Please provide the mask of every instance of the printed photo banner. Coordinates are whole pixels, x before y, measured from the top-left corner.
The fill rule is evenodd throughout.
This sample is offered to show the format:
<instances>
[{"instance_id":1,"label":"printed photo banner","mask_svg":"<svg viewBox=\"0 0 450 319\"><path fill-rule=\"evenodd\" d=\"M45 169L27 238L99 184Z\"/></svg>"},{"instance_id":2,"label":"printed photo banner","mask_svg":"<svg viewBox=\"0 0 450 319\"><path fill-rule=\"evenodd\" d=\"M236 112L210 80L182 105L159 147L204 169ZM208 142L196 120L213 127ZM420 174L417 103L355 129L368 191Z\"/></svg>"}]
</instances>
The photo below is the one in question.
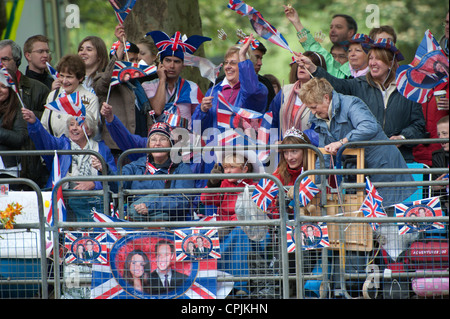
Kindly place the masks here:
<instances>
[{"instance_id":1,"label":"printed photo banner","mask_svg":"<svg viewBox=\"0 0 450 319\"><path fill-rule=\"evenodd\" d=\"M443 216L439 197L433 197L425 199L411 202L407 203L403 203L394 205L395 209L395 213L396 217L439 217ZM403 235L404 234L414 232L420 232L435 229L444 229L444 225L440 222L412 222L408 223L398 223L399 229L399 234Z\"/></svg>"},{"instance_id":2,"label":"printed photo banner","mask_svg":"<svg viewBox=\"0 0 450 319\"><path fill-rule=\"evenodd\" d=\"M93 272L91 298L98 299L170 299L174 298L185 299L215 299L217 295L217 264L215 259L188 259L181 261L176 260L176 242L179 237L173 232L155 232L141 232L129 233L114 243L109 254L109 264L94 264L92 268Z\"/></svg>"},{"instance_id":3,"label":"printed photo banner","mask_svg":"<svg viewBox=\"0 0 450 319\"><path fill-rule=\"evenodd\" d=\"M328 232L328 229L326 223L318 222L320 223L302 223L300 231L302 238L302 250L309 250L330 247ZM295 227L291 226L287 226L287 241L288 253L294 252L296 246L295 231Z\"/></svg>"},{"instance_id":4,"label":"printed photo banner","mask_svg":"<svg viewBox=\"0 0 450 319\"><path fill-rule=\"evenodd\" d=\"M111 237L105 232L98 233L88 232L67 232L65 235L65 243L64 245L66 250L65 263L74 263L78 264L93 263L107 264L108 260L108 243L111 243Z\"/></svg>"},{"instance_id":5,"label":"printed photo banner","mask_svg":"<svg viewBox=\"0 0 450 319\"><path fill-rule=\"evenodd\" d=\"M217 259L221 257L220 250L220 245L217 228L197 227L192 228L175 230L174 233L176 237L175 241L176 253L176 261L180 261L188 259L200 260L203 259L212 258Z\"/></svg>"}]
</instances>

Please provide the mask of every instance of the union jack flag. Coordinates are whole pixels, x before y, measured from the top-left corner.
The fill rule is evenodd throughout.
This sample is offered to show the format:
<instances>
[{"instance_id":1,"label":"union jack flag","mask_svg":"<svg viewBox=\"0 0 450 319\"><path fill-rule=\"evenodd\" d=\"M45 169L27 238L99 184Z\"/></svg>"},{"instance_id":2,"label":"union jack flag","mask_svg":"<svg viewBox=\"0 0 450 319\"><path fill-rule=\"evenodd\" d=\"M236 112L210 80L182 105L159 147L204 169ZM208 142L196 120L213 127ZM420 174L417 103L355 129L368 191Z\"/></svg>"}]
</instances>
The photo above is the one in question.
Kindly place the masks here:
<instances>
[{"instance_id":1,"label":"union jack flag","mask_svg":"<svg viewBox=\"0 0 450 319\"><path fill-rule=\"evenodd\" d=\"M109 0L114 10L119 23L121 26L128 15L130 13L136 2L136 0L127 0L125 4L121 4L123 3L123 1L111 0Z\"/></svg>"},{"instance_id":2,"label":"union jack flag","mask_svg":"<svg viewBox=\"0 0 450 319\"><path fill-rule=\"evenodd\" d=\"M304 208L310 202L319 191L319 189L312 181L307 175L306 177L304 177L300 183L299 188L299 199L300 203Z\"/></svg>"},{"instance_id":3,"label":"union jack flag","mask_svg":"<svg viewBox=\"0 0 450 319\"><path fill-rule=\"evenodd\" d=\"M119 47L121 43L120 39L112 44L112 46L110 50L110 55L114 55ZM129 50L131 46L130 42L126 41L126 44L124 48L124 52Z\"/></svg>"},{"instance_id":4,"label":"union jack flag","mask_svg":"<svg viewBox=\"0 0 450 319\"><path fill-rule=\"evenodd\" d=\"M260 43L257 39L253 39L250 45L251 49L254 50L258 48L260 44ZM248 41L249 37L245 37L244 39L239 40L238 44L244 44Z\"/></svg>"},{"instance_id":5,"label":"union jack flag","mask_svg":"<svg viewBox=\"0 0 450 319\"><path fill-rule=\"evenodd\" d=\"M81 100L79 92L75 92L71 94L63 96L45 105L47 109L60 113L68 114L74 116L77 120L80 125L83 121L84 122L86 114L86 110L84 105Z\"/></svg>"},{"instance_id":6,"label":"union jack flag","mask_svg":"<svg viewBox=\"0 0 450 319\"><path fill-rule=\"evenodd\" d=\"M58 73L57 70L56 70L47 62L46 61L47 68L49 73L55 81L58 77Z\"/></svg>"},{"instance_id":7,"label":"union jack flag","mask_svg":"<svg viewBox=\"0 0 450 319\"><path fill-rule=\"evenodd\" d=\"M448 81L448 73L449 61L447 57L437 41L429 30L427 30L420 44L417 49L414 59L410 64L401 66L397 69L396 76L396 83L398 91L407 98L418 103L425 103L431 90L438 85Z\"/></svg>"},{"instance_id":8,"label":"union jack flag","mask_svg":"<svg viewBox=\"0 0 450 319\"><path fill-rule=\"evenodd\" d=\"M0 63L0 83L4 84L5 86L10 87L17 93L18 93L18 89L13 80L7 69Z\"/></svg>"},{"instance_id":9,"label":"union jack flag","mask_svg":"<svg viewBox=\"0 0 450 319\"><path fill-rule=\"evenodd\" d=\"M217 259L221 257L220 250L220 245L217 228L203 227L193 227L191 228L175 230L174 232L175 236L175 246L177 254L176 261L181 261L187 259L201 259L210 257ZM189 245L190 247L192 242L195 246L195 244L198 238L202 239L205 249L205 253L201 254L195 251L189 251Z\"/></svg>"},{"instance_id":10,"label":"union jack flag","mask_svg":"<svg viewBox=\"0 0 450 319\"><path fill-rule=\"evenodd\" d=\"M129 81L129 80L142 77L156 73L157 69L157 66L139 65L140 64L124 61L116 61L114 67L111 79L110 85L112 86ZM129 77L125 77L128 73Z\"/></svg>"},{"instance_id":11,"label":"union jack flag","mask_svg":"<svg viewBox=\"0 0 450 319\"><path fill-rule=\"evenodd\" d=\"M277 186L274 181L264 178L262 178L257 185L252 195L252 199L263 211L267 211L268 207L278 194L279 190Z\"/></svg>"},{"instance_id":12,"label":"union jack flag","mask_svg":"<svg viewBox=\"0 0 450 319\"><path fill-rule=\"evenodd\" d=\"M240 15L248 17L252 26L256 33L265 39L279 46L292 52L287 42L281 33L273 26L267 21L263 17L261 13L256 10L252 7L246 4L240 0L230 0L228 6L232 10L236 11Z\"/></svg>"},{"instance_id":13,"label":"union jack flag","mask_svg":"<svg viewBox=\"0 0 450 319\"><path fill-rule=\"evenodd\" d=\"M320 222L318 223L303 223L301 226L300 234L302 237L302 250L308 250L321 248L330 247L328 229L326 223ZM287 226L287 243L288 253L294 252L297 246L294 234L295 234L295 226ZM312 227L314 234L316 240L312 241L307 241L307 228Z\"/></svg>"},{"instance_id":14,"label":"union jack flag","mask_svg":"<svg viewBox=\"0 0 450 319\"><path fill-rule=\"evenodd\" d=\"M396 217L439 217L443 216L439 197L432 197L425 199L419 200L407 203L402 203L394 205L395 209L395 213ZM426 222L422 223L398 223L399 229L399 234L402 235L408 233L420 231L425 231L433 229L444 229L444 225L440 222Z\"/></svg>"},{"instance_id":15,"label":"union jack flag","mask_svg":"<svg viewBox=\"0 0 450 319\"><path fill-rule=\"evenodd\" d=\"M108 253L108 247L107 243L109 242L108 234L103 232L99 233L87 232L67 232L65 235L64 247L65 246L67 252L65 258L65 263L100 263L100 264L109 262L108 261L107 257ZM86 245L88 241L92 241L94 250L92 258L89 258L85 253ZM83 247L83 251L79 251L78 248L79 244Z\"/></svg>"},{"instance_id":16,"label":"union jack flag","mask_svg":"<svg viewBox=\"0 0 450 319\"><path fill-rule=\"evenodd\" d=\"M63 197L62 191L62 187L59 187L56 196L56 209L53 208L55 207L51 204L49 212L47 216L47 223L52 226L54 225L54 218L55 214L58 214L58 221L60 222L66 220L66 209ZM52 181L52 195L53 197L54 187L59 180L61 180L61 173L59 159L57 154L55 150L54 160L53 158L51 175Z\"/></svg>"},{"instance_id":17,"label":"union jack flag","mask_svg":"<svg viewBox=\"0 0 450 319\"><path fill-rule=\"evenodd\" d=\"M365 217L370 217L374 218L379 217L387 217L387 215L384 211L382 205L383 198L379 194L367 176L366 179L366 192L367 194L359 210L362 211ZM372 230L377 230L379 225L378 223L371 223Z\"/></svg>"}]
</instances>

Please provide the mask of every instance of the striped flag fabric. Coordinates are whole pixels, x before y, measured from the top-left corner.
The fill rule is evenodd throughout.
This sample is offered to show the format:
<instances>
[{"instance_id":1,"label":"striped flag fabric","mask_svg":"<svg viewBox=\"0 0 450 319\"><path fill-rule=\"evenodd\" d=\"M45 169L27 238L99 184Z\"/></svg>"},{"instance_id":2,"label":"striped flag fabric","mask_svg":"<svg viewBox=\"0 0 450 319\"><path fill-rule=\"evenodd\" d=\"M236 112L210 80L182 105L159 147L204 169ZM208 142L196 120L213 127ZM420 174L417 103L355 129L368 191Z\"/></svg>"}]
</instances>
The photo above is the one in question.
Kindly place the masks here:
<instances>
[{"instance_id":1,"label":"striped flag fabric","mask_svg":"<svg viewBox=\"0 0 450 319\"><path fill-rule=\"evenodd\" d=\"M136 2L136 0L124 0L126 1L120 0L109 0L109 1L112 6L114 10L119 23L119 24L123 25L124 21L133 8Z\"/></svg>"},{"instance_id":2,"label":"striped flag fabric","mask_svg":"<svg viewBox=\"0 0 450 319\"><path fill-rule=\"evenodd\" d=\"M383 217L387 217L387 213L383 210L382 203L383 199L375 188L367 176L366 179L366 196L359 210L362 211L365 217L374 218ZM379 223L371 223L372 229L376 231L379 227Z\"/></svg>"},{"instance_id":3,"label":"striped flag fabric","mask_svg":"<svg viewBox=\"0 0 450 319\"><path fill-rule=\"evenodd\" d=\"M47 63L46 61L47 69L49 73L55 81L57 79L58 75L58 74L57 70L52 67L48 62Z\"/></svg>"},{"instance_id":4,"label":"striped flag fabric","mask_svg":"<svg viewBox=\"0 0 450 319\"><path fill-rule=\"evenodd\" d=\"M424 103L428 100L428 96L432 89L438 85L449 81L448 76L449 61L447 57L437 41L428 29L416 51L415 57L411 63L407 65L402 65L397 69L396 76L396 85L399 92L408 99L420 103Z\"/></svg>"},{"instance_id":5,"label":"striped flag fabric","mask_svg":"<svg viewBox=\"0 0 450 319\"><path fill-rule=\"evenodd\" d=\"M10 87L17 93L18 93L18 90L16 85L8 71L0 62L0 83L4 84L5 86Z\"/></svg>"},{"instance_id":6,"label":"striped flag fabric","mask_svg":"<svg viewBox=\"0 0 450 319\"><path fill-rule=\"evenodd\" d=\"M85 120L86 112L85 106L82 102L79 92L74 92L74 93L60 97L49 103L45 105L45 108L60 113L71 115L75 117L80 125Z\"/></svg>"},{"instance_id":7,"label":"striped flag fabric","mask_svg":"<svg viewBox=\"0 0 450 319\"><path fill-rule=\"evenodd\" d=\"M110 55L114 55L119 47L122 41L118 40L113 43L111 48L110 51ZM128 51L130 49L131 45L129 41L126 41L126 46L124 48L124 52Z\"/></svg>"},{"instance_id":8,"label":"striped flag fabric","mask_svg":"<svg viewBox=\"0 0 450 319\"><path fill-rule=\"evenodd\" d=\"M56 208L51 204L49 212L47 216L47 223L52 226L54 225L54 217L56 213L58 216L58 221L66 221L66 209L63 197L62 191L62 187L59 187L56 196L56 204L57 204ZM54 188L55 184L62 178L61 175L60 164L58 156L55 150L54 160L53 158L51 175L52 181L52 195L53 197Z\"/></svg>"},{"instance_id":9,"label":"striped flag fabric","mask_svg":"<svg viewBox=\"0 0 450 319\"><path fill-rule=\"evenodd\" d=\"M240 0L230 0L228 6L232 10L243 16L247 16L248 17L253 28L258 35L274 44L279 46L292 52L287 42L281 33L273 26L269 22L265 20L260 12L256 10L252 7Z\"/></svg>"},{"instance_id":10,"label":"striped flag fabric","mask_svg":"<svg viewBox=\"0 0 450 319\"><path fill-rule=\"evenodd\" d=\"M299 188L299 198L300 204L305 208L308 204L315 196L320 191L319 189L307 175L306 177L304 177L300 183ZM303 169L302 172L303 174Z\"/></svg>"}]
</instances>

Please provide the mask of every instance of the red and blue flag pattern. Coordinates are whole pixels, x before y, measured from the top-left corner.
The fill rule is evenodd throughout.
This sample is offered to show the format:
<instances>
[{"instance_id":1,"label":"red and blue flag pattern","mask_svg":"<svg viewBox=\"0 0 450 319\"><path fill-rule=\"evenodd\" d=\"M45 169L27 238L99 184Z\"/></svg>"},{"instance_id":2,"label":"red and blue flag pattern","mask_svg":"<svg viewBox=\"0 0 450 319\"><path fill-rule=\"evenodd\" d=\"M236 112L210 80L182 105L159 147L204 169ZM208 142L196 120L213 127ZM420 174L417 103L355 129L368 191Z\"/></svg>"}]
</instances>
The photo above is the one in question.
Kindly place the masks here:
<instances>
[{"instance_id":1,"label":"red and blue flag pattern","mask_svg":"<svg viewBox=\"0 0 450 319\"><path fill-rule=\"evenodd\" d=\"M156 73L157 67L153 65L152 66L144 65L138 65L140 64L124 61L116 61L114 67L111 79L110 85L113 86L122 83L124 83L132 79L143 77Z\"/></svg>"},{"instance_id":2,"label":"red and blue flag pattern","mask_svg":"<svg viewBox=\"0 0 450 319\"><path fill-rule=\"evenodd\" d=\"M299 198L300 204L304 207L306 207L309 203L315 196L320 190L308 176L305 176L300 183L299 188Z\"/></svg>"},{"instance_id":3,"label":"red and blue flag pattern","mask_svg":"<svg viewBox=\"0 0 450 319\"><path fill-rule=\"evenodd\" d=\"M56 198L56 208L51 204L49 212L47 216L47 223L52 226L54 225L54 216L58 215L58 221L60 222L66 220L66 209L65 204L63 198L62 187L59 187L57 191ZM60 164L58 156L56 151L53 159L51 175L52 181L52 197L55 190L54 187L58 181L62 179L61 175Z\"/></svg>"},{"instance_id":4,"label":"red and blue flag pattern","mask_svg":"<svg viewBox=\"0 0 450 319\"><path fill-rule=\"evenodd\" d=\"M119 24L123 25L124 21L133 8L136 2L136 0L128 0L124 1L116 0L109 0L114 10L119 23Z\"/></svg>"},{"instance_id":5,"label":"red and blue flag pattern","mask_svg":"<svg viewBox=\"0 0 450 319\"><path fill-rule=\"evenodd\" d=\"M410 64L399 66L396 73L396 83L398 91L407 98L418 103L423 103L427 102L428 96L431 90L438 85L448 81L449 60L437 41L429 30L427 30L420 44L417 49L414 59Z\"/></svg>"},{"instance_id":6,"label":"red and blue flag pattern","mask_svg":"<svg viewBox=\"0 0 450 319\"><path fill-rule=\"evenodd\" d=\"M275 182L273 180L262 178L258 183L252 195L252 199L261 210L266 211L268 210L268 208L277 195L278 195L279 189Z\"/></svg>"},{"instance_id":7,"label":"red and blue flag pattern","mask_svg":"<svg viewBox=\"0 0 450 319\"><path fill-rule=\"evenodd\" d=\"M252 7L240 0L230 0L228 6L232 10L236 11L240 15L248 17L252 26L256 33L268 41L292 52L287 42L281 33L273 26L266 20L265 20L260 12L256 10Z\"/></svg>"},{"instance_id":8,"label":"red and blue flag pattern","mask_svg":"<svg viewBox=\"0 0 450 319\"><path fill-rule=\"evenodd\" d=\"M300 235L302 238L302 250L309 250L330 247L329 238L328 228L326 223L320 222L318 223L303 223L301 226ZM288 253L295 252L296 246L298 245L298 241L296 244L295 231L295 226L287 226L286 236L287 234L287 249ZM307 241L306 229L311 226L314 231L315 236L315 241Z\"/></svg>"},{"instance_id":9,"label":"red and blue flag pattern","mask_svg":"<svg viewBox=\"0 0 450 319\"><path fill-rule=\"evenodd\" d=\"M46 108L50 110L55 112L60 113L71 115L75 117L80 125L84 122L86 114L86 110L84 105L82 102L79 92L74 92L74 93L60 97L53 101L45 105Z\"/></svg>"}]
</instances>

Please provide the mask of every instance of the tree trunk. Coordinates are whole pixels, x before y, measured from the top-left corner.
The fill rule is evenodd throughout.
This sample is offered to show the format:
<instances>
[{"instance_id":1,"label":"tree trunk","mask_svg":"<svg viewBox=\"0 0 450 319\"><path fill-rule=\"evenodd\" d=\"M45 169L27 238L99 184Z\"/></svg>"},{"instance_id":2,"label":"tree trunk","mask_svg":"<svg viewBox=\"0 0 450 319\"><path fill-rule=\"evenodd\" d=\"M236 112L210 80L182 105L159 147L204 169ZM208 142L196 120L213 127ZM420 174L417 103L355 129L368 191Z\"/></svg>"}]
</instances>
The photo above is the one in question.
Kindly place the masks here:
<instances>
[{"instance_id":1,"label":"tree trunk","mask_svg":"<svg viewBox=\"0 0 450 319\"><path fill-rule=\"evenodd\" d=\"M148 32L156 30L163 31L171 37L177 30L188 37L192 35L202 35L202 25L199 10L198 0L162 0L142 1L137 1L133 9L124 22L125 30L130 41L136 43ZM201 77L198 68L190 67L185 67L181 75L184 78L196 82L201 88L204 94L209 84L209 81ZM204 50L203 46L212 42L205 42L195 54L197 55L204 56Z\"/></svg>"}]
</instances>

